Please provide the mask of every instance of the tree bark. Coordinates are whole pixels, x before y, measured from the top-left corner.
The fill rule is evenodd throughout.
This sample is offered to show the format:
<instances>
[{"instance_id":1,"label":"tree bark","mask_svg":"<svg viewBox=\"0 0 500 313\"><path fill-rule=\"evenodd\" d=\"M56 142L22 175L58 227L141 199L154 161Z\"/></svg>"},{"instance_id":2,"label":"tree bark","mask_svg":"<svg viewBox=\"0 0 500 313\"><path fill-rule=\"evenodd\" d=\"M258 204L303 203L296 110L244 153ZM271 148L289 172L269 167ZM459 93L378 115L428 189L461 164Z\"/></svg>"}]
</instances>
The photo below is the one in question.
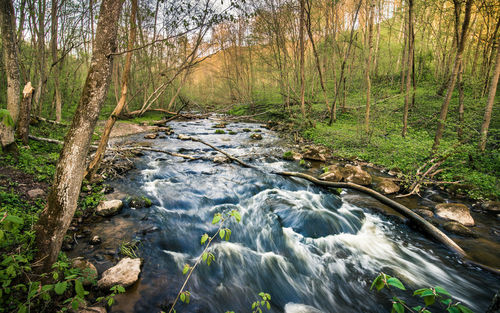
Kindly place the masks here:
<instances>
[{"instance_id":1,"label":"tree bark","mask_svg":"<svg viewBox=\"0 0 500 313\"><path fill-rule=\"evenodd\" d=\"M52 62L54 65L58 59L57 47L58 23L58 10L59 1L53 0L51 2L51 43L50 41ZM54 90L55 114L56 116L55 121L60 123L61 119L62 107L61 91L60 93L59 81L60 67L57 63L53 68Z\"/></svg>"},{"instance_id":2,"label":"tree bark","mask_svg":"<svg viewBox=\"0 0 500 313\"><path fill-rule=\"evenodd\" d=\"M18 57L15 32L15 15L12 0L0 0L0 19L3 49L3 58L7 79L7 108L16 126L19 118L20 110L20 101L19 97L20 91L20 79Z\"/></svg>"},{"instance_id":3,"label":"tree bark","mask_svg":"<svg viewBox=\"0 0 500 313\"><path fill-rule=\"evenodd\" d=\"M85 159L88 152L91 139L100 111L107 94L110 81L113 58L111 53L115 52L117 47L116 43L119 17L122 5L122 0L102 0L91 64L78 106L75 113L71 126L65 138L65 142L57 165L53 184L47 199L47 204L35 227L36 235L36 245L39 249L36 254L35 263L39 264L37 272L46 272L57 259L64 236L69 226L77 206L77 201L83 178L85 166Z\"/></svg>"},{"instance_id":4,"label":"tree bark","mask_svg":"<svg viewBox=\"0 0 500 313\"><path fill-rule=\"evenodd\" d=\"M461 62L467 36L467 33L469 25L473 0L467 0L465 7L465 14L459 41L457 44L457 51L454 65L451 77L449 81L447 90L445 98L441 107L440 116L438 122L433 146L432 147L432 153L436 152L439 146L443 134L448 111L449 105L456 82ZM460 4L455 0L454 4L457 6Z\"/></svg>"},{"instance_id":5,"label":"tree bark","mask_svg":"<svg viewBox=\"0 0 500 313\"><path fill-rule=\"evenodd\" d=\"M89 181L94 177L104 156L111 132L117 118L121 113L126 103L132 56L132 51L135 42L137 30L136 24L137 4L137 0L131 0L130 24L129 39L127 47L128 53L127 51L126 57L122 80L121 96L115 108L107 120L103 133L100 140L98 148L93 159L90 163L85 174L85 176Z\"/></svg>"},{"instance_id":6,"label":"tree bark","mask_svg":"<svg viewBox=\"0 0 500 313\"><path fill-rule=\"evenodd\" d=\"M478 147L481 152L485 150L488 131L494 102L500 73L500 47L497 47L496 65L495 66L494 73L491 80L489 89L489 93L484 115L482 126L481 126L479 146Z\"/></svg>"},{"instance_id":7,"label":"tree bark","mask_svg":"<svg viewBox=\"0 0 500 313\"><path fill-rule=\"evenodd\" d=\"M299 20L299 42L300 66L299 64L300 70L300 101L302 117L305 119L306 118L305 103L305 72L304 65L305 61L304 58L305 58L304 54L305 50L304 45L304 26L305 0L299 0L300 4Z\"/></svg>"},{"instance_id":8,"label":"tree bark","mask_svg":"<svg viewBox=\"0 0 500 313\"><path fill-rule=\"evenodd\" d=\"M24 145L28 145L29 143L28 139L29 133L30 115L32 103L34 89L29 81L25 86L23 90L23 98L21 102L21 111L24 113L20 115L17 130L17 137L21 139Z\"/></svg>"},{"instance_id":9,"label":"tree bark","mask_svg":"<svg viewBox=\"0 0 500 313\"><path fill-rule=\"evenodd\" d=\"M369 15L367 35L367 41L368 51L366 59L365 77L366 83L366 101L365 124L365 131L367 132L369 131L370 121L371 94L371 82L370 75L372 59L373 41L373 34L374 12L374 5L373 0L368 0L367 5L367 15Z\"/></svg>"}]
</instances>

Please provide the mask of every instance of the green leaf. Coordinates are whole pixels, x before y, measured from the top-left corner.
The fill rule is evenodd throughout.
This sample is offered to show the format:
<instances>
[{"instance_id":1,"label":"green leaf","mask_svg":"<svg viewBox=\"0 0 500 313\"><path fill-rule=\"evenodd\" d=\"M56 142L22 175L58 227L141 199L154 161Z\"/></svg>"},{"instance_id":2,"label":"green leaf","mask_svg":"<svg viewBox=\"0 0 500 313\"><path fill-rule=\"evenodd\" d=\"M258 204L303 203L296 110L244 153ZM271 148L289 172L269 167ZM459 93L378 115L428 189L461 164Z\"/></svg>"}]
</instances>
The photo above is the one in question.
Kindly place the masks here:
<instances>
[{"instance_id":1,"label":"green leaf","mask_svg":"<svg viewBox=\"0 0 500 313\"><path fill-rule=\"evenodd\" d=\"M453 306L448 308L447 307L447 311L450 313L460 313L460 311L457 307Z\"/></svg>"},{"instance_id":2,"label":"green leaf","mask_svg":"<svg viewBox=\"0 0 500 313\"><path fill-rule=\"evenodd\" d=\"M79 297L83 299L85 296L85 291L83 287L81 280L77 279L79 280L75 280L75 291L78 296Z\"/></svg>"},{"instance_id":3,"label":"green leaf","mask_svg":"<svg viewBox=\"0 0 500 313\"><path fill-rule=\"evenodd\" d=\"M202 255L202 259L204 263L205 261L206 263L208 255L205 251Z\"/></svg>"},{"instance_id":4,"label":"green leaf","mask_svg":"<svg viewBox=\"0 0 500 313\"><path fill-rule=\"evenodd\" d=\"M395 302L394 304L393 302L392 310L395 312L400 313L404 313L405 309L404 311L404 306L400 303L399 302Z\"/></svg>"},{"instance_id":5,"label":"green leaf","mask_svg":"<svg viewBox=\"0 0 500 313\"><path fill-rule=\"evenodd\" d=\"M393 286L402 290L406 290L404 286L398 278L392 277L388 279L387 282L388 285Z\"/></svg>"},{"instance_id":6,"label":"green leaf","mask_svg":"<svg viewBox=\"0 0 500 313\"><path fill-rule=\"evenodd\" d=\"M378 275L372 283L371 287L370 288L371 291L373 288L374 287L376 287L379 292L383 287L383 281L382 283L382 287L380 288L378 288L379 285L382 279L382 274Z\"/></svg>"},{"instance_id":7,"label":"green leaf","mask_svg":"<svg viewBox=\"0 0 500 313\"><path fill-rule=\"evenodd\" d=\"M71 303L71 305L74 311L75 309L75 311L79 308L80 304L80 299L77 298L79 297L75 297Z\"/></svg>"},{"instance_id":8,"label":"green leaf","mask_svg":"<svg viewBox=\"0 0 500 313\"><path fill-rule=\"evenodd\" d=\"M205 243L208 239L209 238L208 234L204 234L201 238L201 242L200 240L201 245L205 244Z\"/></svg>"},{"instance_id":9,"label":"green leaf","mask_svg":"<svg viewBox=\"0 0 500 313\"><path fill-rule=\"evenodd\" d=\"M430 290L426 288L421 288L423 289L419 289L415 291L414 291L413 295L415 296L416 295L420 295L426 290Z\"/></svg>"},{"instance_id":10,"label":"green leaf","mask_svg":"<svg viewBox=\"0 0 500 313\"><path fill-rule=\"evenodd\" d=\"M3 230L0 230L0 242L3 241L4 235L4 234Z\"/></svg>"},{"instance_id":11,"label":"green leaf","mask_svg":"<svg viewBox=\"0 0 500 313\"><path fill-rule=\"evenodd\" d=\"M117 290L119 293L123 293L125 292L125 288L121 285L117 285Z\"/></svg>"},{"instance_id":12,"label":"green leaf","mask_svg":"<svg viewBox=\"0 0 500 313\"><path fill-rule=\"evenodd\" d=\"M24 222L22 218L15 216L11 215L7 215L5 218L6 221L9 221L16 224L23 224Z\"/></svg>"},{"instance_id":13,"label":"green leaf","mask_svg":"<svg viewBox=\"0 0 500 313\"><path fill-rule=\"evenodd\" d=\"M446 299L439 301L445 305L445 306L449 306L452 302L452 299Z\"/></svg>"},{"instance_id":14,"label":"green leaf","mask_svg":"<svg viewBox=\"0 0 500 313\"><path fill-rule=\"evenodd\" d=\"M424 296L424 301L426 306L428 306L432 305L435 301L435 296L433 295L431 296Z\"/></svg>"},{"instance_id":15,"label":"green leaf","mask_svg":"<svg viewBox=\"0 0 500 313\"><path fill-rule=\"evenodd\" d=\"M443 288L439 286L437 286L434 288L437 293L446 295L447 296L451 297L451 295L448 291Z\"/></svg>"},{"instance_id":16,"label":"green leaf","mask_svg":"<svg viewBox=\"0 0 500 313\"><path fill-rule=\"evenodd\" d=\"M240 220L241 222L241 216L239 212L235 210L233 212L233 216L239 224Z\"/></svg>"},{"instance_id":17,"label":"green leaf","mask_svg":"<svg viewBox=\"0 0 500 313\"><path fill-rule=\"evenodd\" d=\"M456 305L457 307L460 311L460 312L465 313L473 313L473 311L461 304L458 304Z\"/></svg>"},{"instance_id":18,"label":"green leaf","mask_svg":"<svg viewBox=\"0 0 500 313\"><path fill-rule=\"evenodd\" d=\"M61 282L59 282L55 284L54 290L57 295L61 295L66 291L67 287L67 282L65 281Z\"/></svg>"},{"instance_id":19,"label":"green leaf","mask_svg":"<svg viewBox=\"0 0 500 313\"><path fill-rule=\"evenodd\" d=\"M414 307L411 308L415 311L419 311L418 312L423 308L420 306L416 306Z\"/></svg>"},{"instance_id":20,"label":"green leaf","mask_svg":"<svg viewBox=\"0 0 500 313\"><path fill-rule=\"evenodd\" d=\"M230 229L226 229L226 233L225 240L228 241L229 241L231 234L232 233Z\"/></svg>"},{"instance_id":21,"label":"green leaf","mask_svg":"<svg viewBox=\"0 0 500 313\"><path fill-rule=\"evenodd\" d=\"M18 309L17 313L25 313L27 312L27 308L24 304L20 304L18 308Z\"/></svg>"},{"instance_id":22,"label":"green leaf","mask_svg":"<svg viewBox=\"0 0 500 313\"><path fill-rule=\"evenodd\" d=\"M107 302L108 306L112 306L113 305L115 300L114 299L113 297L110 297Z\"/></svg>"},{"instance_id":23,"label":"green leaf","mask_svg":"<svg viewBox=\"0 0 500 313\"><path fill-rule=\"evenodd\" d=\"M435 296L435 294L432 290L428 289L426 290L424 290L421 294L420 296L422 297L429 296Z\"/></svg>"},{"instance_id":24,"label":"green leaf","mask_svg":"<svg viewBox=\"0 0 500 313\"><path fill-rule=\"evenodd\" d=\"M270 304L271 303L267 302L267 309L270 310Z\"/></svg>"},{"instance_id":25,"label":"green leaf","mask_svg":"<svg viewBox=\"0 0 500 313\"><path fill-rule=\"evenodd\" d=\"M186 299L185 303L188 304L189 304L190 300L190 293L188 292L186 292Z\"/></svg>"},{"instance_id":26,"label":"green leaf","mask_svg":"<svg viewBox=\"0 0 500 313\"><path fill-rule=\"evenodd\" d=\"M180 299L183 303L184 301L185 303L186 297L185 293L181 293L180 298Z\"/></svg>"},{"instance_id":27,"label":"green leaf","mask_svg":"<svg viewBox=\"0 0 500 313\"><path fill-rule=\"evenodd\" d=\"M57 280L59 276L58 272L53 272L53 279L56 280Z\"/></svg>"},{"instance_id":28,"label":"green leaf","mask_svg":"<svg viewBox=\"0 0 500 313\"><path fill-rule=\"evenodd\" d=\"M189 270L190 268L191 267L187 264L185 264L185 265L182 272L184 276Z\"/></svg>"},{"instance_id":29,"label":"green leaf","mask_svg":"<svg viewBox=\"0 0 500 313\"><path fill-rule=\"evenodd\" d=\"M212 224L216 224L217 223L221 220L221 216L220 213L216 213L218 214L215 214L213 220L212 219Z\"/></svg>"},{"instance_id":30,"label":"green leaf","mask_svg":"<svg viewBox=\"0 0 500 313\"><path fill-rule=\"evenodd\" d=\"M221 229L219 233L221 239L224 239L225 235L225 233L226 233L224 229Z\"/></svg>"}]
</instances>

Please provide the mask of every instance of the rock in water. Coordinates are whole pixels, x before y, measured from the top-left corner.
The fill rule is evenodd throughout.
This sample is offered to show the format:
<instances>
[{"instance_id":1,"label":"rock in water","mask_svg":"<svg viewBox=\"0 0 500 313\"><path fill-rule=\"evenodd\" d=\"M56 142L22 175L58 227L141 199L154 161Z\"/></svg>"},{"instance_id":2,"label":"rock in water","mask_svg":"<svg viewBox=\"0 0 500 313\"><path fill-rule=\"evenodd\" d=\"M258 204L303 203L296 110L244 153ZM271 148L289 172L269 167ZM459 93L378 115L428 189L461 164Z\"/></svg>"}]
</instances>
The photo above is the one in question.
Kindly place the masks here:
<instances>
[{"instance_id":1,"label":"rock in water","mask_svg":"<svg viewBox=\"0 0 500 313\"><path fill-rule=\"evenodd\" d=\"M340 182L343 178L343 176L338 166L336 165L332 165L328 166L328 171L319 176L319 179L327 181L336 182Z\"/></svg>"},{"instance_id":2,"label":"rock in water","mask_svg":"<svg viewBox=\"0 0 500 313\"><path fill-rule=\"evenodd\" d=\"M176 137L180 140L190 140L191 138L189 136L181 134L180 134Z\"/></svg>"},{"instance_id":3,"label":"rock in water","mask_svg":"<svg viewBox=\"0 0 500 313\"><path fill-rule=\"evenodd\" d=\"M482 203L481 208L484 210L495 213L500 213L500 201L488 201L484 203Z\"/></svg>"},{"instance_id":4,"label":"rock in water","mask_svg":"<svg viewBox=\"0 0 500 313\"><path fill-rule=\"evenodd\" d=\"M354 183L360 185L370 185L372 182L372 178L370 174L362 169L359 165L355 166L350 164L347 164L342 171L345 181Z\"/></svg>"},{"instance_id":5,"label":"rock in water","mask_svg":"<svg viewBox=\"0 0 500 313\"><path fill-rule=\"evenodd\" d=\"M102 278L98 282L98 287L106 290L115 285L120 285L126 288L130 286L136 282L139 278L141 262L142 261L138 258L133 259L129 258L124 258L116 265L112 267L107 270L102 274Z\"/></svg>"},{"instance_id":6,"label":"rock in water","mask_svg":"<svg viewBox=\"0 0 500 313\"><path fill-rule=\"evenodd\" d=\"M107 311L104 307L100 307L94 306L92 307L86 307L79 310L78 309L78 313L106 313Z\"/></svg>"},{"instance_id":7,"label":"rock in water","mask_svg":"<svg viewBox=\"0 0 500 313\"><path fill-rule=\"evenodd\" d=\"M450 232L461 236L468 237L478 237L478 235L474 232L465 226L457 222L451 221L449 222L448 222L443 225L444 229Z\"/></svg>"},{"instance_id":8,"label":"rock in water","mask_svg":"<svg viewBox=\"0 0 500 313\"><path fill-rule=\"evenodd\" d=\"M154 139L159 135L156 133L150 133L152 134L148 134L144 135L144 138L147 139Z\"/></svg>"},{"instance_id":9,"label":"rock in water","mask_svg":"<svg viewBox=\"0 0 500 313\"><path fill-rule=\"evenodd\" d=\"M325 162L326 160L326 158L322 151L316 147L311 146L310 148L309 146L303 155L303 158L309 160Z\"/></svg>"},{"instance_id":10,"label":"rock in water","mask_svg":"<svg viewBox=\"0 0 500 313\"><path fill-rule=\"evenodd\" d=\"M390 179L385 178L381 180L377 186L377 190L378 188L382 193L387 194L397 193L400 189L400 187Z\"/></svg>"},{"instance_id":11,"label":"rock in water","mask_svg":"<svg viewBox=\"0 0 500 313\"><path fill-rule=\"evenodd\" d=\"M254 134L250 135L250 138L254 140L262 140L262 138L263 138L261 134L256 133L252 133Z\"/></svg>"},{"instance_id":12,"label":"rock in water","mask_svg":"<svg viewBox=\"0 0 500 313\"><path fill-rule=\"evenodd\" d=\"M123 206L123 202L120 200L109 200L111 201L106 201L100 202L96 209L96 214L103 216L111 216L116 214L121 210Z\"/></svg>"},{"instance_id":13,"label":"rock in water","mask_svg":"<svg viewBox=\"0 0 500 313\"><path fill-rule=\"evenodd\" d=\"M470 210L466 205L458 203L441 203L436 206L436 215L442 218L455 221L460 223L466 226L474 226L475 224L474 220L470 214Z\"/></svg>"},{"instance_id":14,"label":"rock in water","mask_svg":"<svg viewBox=\"0 0 500 313\"><path fill-rule=\"evenodd\" d=\"M323 312L311 306L306 305L302 304L291 303L287 303L285 306L284 311L285 309L285 313L323 313Z\"/></svg>"}]
</instances>

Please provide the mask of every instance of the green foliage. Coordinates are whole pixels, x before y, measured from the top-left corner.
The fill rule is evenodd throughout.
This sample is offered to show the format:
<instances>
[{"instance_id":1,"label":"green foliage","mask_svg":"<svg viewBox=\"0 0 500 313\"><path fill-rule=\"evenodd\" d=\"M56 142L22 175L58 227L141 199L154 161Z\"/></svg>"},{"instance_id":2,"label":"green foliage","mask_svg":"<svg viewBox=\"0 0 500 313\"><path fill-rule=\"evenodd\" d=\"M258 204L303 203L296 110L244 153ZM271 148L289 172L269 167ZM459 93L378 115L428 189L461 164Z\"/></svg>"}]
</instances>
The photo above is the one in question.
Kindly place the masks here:
<instances>
[{"instance_id":1,"label":"green foliage","mask_svg":"<svg viewBox=\"0 0 500 313\"><path fill-rule=\"evenodd\" d=\"M417 296L424 301L424 306L409 307L404 300L394 295L392 298L392 306L391 313L397 312L398 313L408 312L431 313L428 307L438 304L449 313L473 313L470 309L466 307L459 302L453 303L452 297L450 293L440 286L437 286L432 288L425 288L419 289L413 292L413 296ZM404 291L406 289L400 280L394 277L392 277L384 273L380 273L374 280L370 288L371 291L374 287L378 292L387 287L392 292L394 291L389 287L394 287Z\"/></svg>"},{"instance_id":2,"label":"green foliage","mask_svg":"<svg viewBox=\"0 0 500 313\"><path fill-rule=\"evenodd\" d=\"M286 151L283 155L283 159L288 160L293 160L293 152L291 151Z\"/></svg>"},{"instance_id":3,"label":"green foliage","mask_svg":"<svg viewBox=\"0 0 500 313\"><path fill-rule=\"evenodd\" d=\"M254 302L253 303L251 309L252 309L252 313L260 313L264 312L262 310L263 307L267 308L267 310L270 310L271 306L270 307L270 302L271 298L270 294L262 292L260 292L259 295L261 298L262 299Z\"/></svg>"},{"instance_id":4,"label":"green foliage","mask_svg":"<svg viewBox=\"0 0 500 313\"><path fill-rule=\"evenodd\" d=\"M225 134L225 131L221 129L217 129L216 131L215 129L215 134Z\"/></svg>"},{"instance_id":5,"label":"green foliage","mask_svg":"<svg viewBox=\"0 0 500 313\"><path fill-rule=\"evenodd\" d=\"M5 109L0 109L0 120L4 125L8 127L12 127L14 126L14 122L11 116L9 111Z\"/></svg>"},{"instance_id":6,"label":"green foliage","mask_svg":"<svg viewBox=\"0 0 500 313\"><path fill-rule=\"evenodd\" d=\"M122 242L122 244L120 246L120 254L121 254L130 258L138 258L137 251L139 242L141 241L135 240L131 240L133 241Z\"/></svg>"}]
</instances>

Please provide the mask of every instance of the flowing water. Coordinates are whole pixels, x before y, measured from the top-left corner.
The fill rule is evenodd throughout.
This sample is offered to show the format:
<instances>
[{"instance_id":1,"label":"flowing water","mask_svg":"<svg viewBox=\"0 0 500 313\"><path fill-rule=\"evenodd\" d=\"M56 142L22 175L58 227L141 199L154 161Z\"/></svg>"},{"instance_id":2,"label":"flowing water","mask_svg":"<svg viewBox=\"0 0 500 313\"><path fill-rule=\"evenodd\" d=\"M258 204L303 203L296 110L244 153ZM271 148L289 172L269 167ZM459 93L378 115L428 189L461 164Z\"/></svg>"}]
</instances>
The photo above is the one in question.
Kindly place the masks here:
<instances>
[{"instance_id":1,"label":"flowing water","mask_svg":"<svg viewBox=\"0 0 500 313\"><path fill-rule=\"evenodd\" d=\"M282 161L283 144L273 132L262 129L263 140L255 141L242 129L259 130L256 124L234 123L227 126L238 134L215 134L212 120L170 123L176 134L152 141L155 148L206 157L193 162L157 153L147 153L136 162L136 169L111 185L128 195L144 195L153 200L153 207L138 210L127 208L119 215L92 226L93 233L102 235L104 241L101 246L81 248L78 252L90 258L101 271L111 266L116 259L121 241L140 240L138 252L145 261L140 282L125 294L119 296L112 312L160 312L160 307L173 301L185 277L181 274L184 264L193 264L202 252L200 237L205 233L214 234L217 229L211 222L214 214L235 209L241 213L241 223L230 220L226 225L233 231L229 242L216 239L210 249L217 259L210 265L200 264L186 287L192 293L190 305L177 304L177 312L251 312L251 305L261 291L271 294L271 312L389 312L391 293L369 291L371 282L380 271L399 277L410 290L439 285L477 312L484 312L500 284L498 278L479 269L465 265L445 248L403 224L396 218L382 214L350 200L369 197L350 191L343 191L340 196L302 180L282 177L269 173L278 170L301 170L295 162ZM247 169L235 164L216 164L209 160L217 154L209 148L197 142L177 140L177 134L184 134L200 138L262 169ZM411 293L397 293L411 300ZM131 140L141 140L142 136L135 136Z\"/></svg>"}]
</instances>

